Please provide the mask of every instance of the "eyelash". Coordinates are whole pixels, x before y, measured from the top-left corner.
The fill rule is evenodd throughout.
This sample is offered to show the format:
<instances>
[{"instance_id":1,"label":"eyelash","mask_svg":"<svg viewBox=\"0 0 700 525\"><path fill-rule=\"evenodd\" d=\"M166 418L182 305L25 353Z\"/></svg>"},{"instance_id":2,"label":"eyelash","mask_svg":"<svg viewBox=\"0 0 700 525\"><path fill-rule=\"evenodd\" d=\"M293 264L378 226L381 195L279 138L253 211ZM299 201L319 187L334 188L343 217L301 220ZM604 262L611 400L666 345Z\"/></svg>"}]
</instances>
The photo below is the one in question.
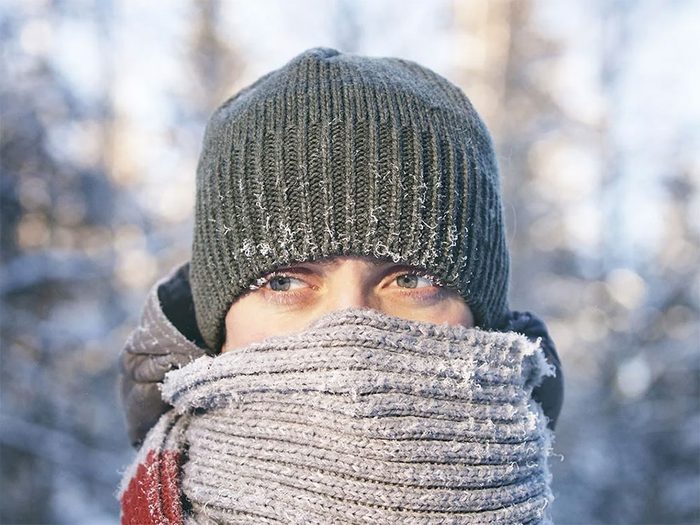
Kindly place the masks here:
<instances>
[{"instance_id":1,"label":"eyelash","mask_svg":"<svg viewBox=\"0 0 700 525\"><path fill-rule=\"evenodd\" d=\"M256 290L265 286L274 279L278 277L294 278L299 279L290 272L273 272L265 276L260 278L250 286L250 290ZM439 279L428 273L415 270L417 271L406 271L398 273L394 276L394 279L405 275L416 276L428 280L432 286L442 287L443 283Z\"/></svg>"},{"instance_id":2,"label":"eyelash","mask_svg":"<svg viewBox=\"0 0 700 525\"><path fill-rule=\"evenodd\" d=\"M441 280L434 276L426 272L415 270L416 271L411 271L403 272L398 274L393 278L397 278L404 275L414 275L418 277L423 278L430 282L433 287L441 288L444 286Z\"/></svg>"},{"instance_id":3,"label":"eyelash","mask_svg":"<svg viewBox=\"0 0 700 525\"><path fill-rule=\"evenodd\" d=\"M412 288L403 289L401 293L405 296L420 302L424 301L428 301L440 295L444 292L444 287L442 282L437 278L428 273L416 270L417 271L407 271L399 273L393 276L393 280L405 275L414 275L418 277L424 278L431 283L432 287L427 289L423 288L419 288L411 289Z\"/></svg>"},{"instance_id":4,"label":"eyelash","mask_svg":"<svg viewBox=\"0 0 700 525\"><path fill-rule=\"evenodd\" d=\"M292 273L280 272L274 272L258 279L249 287L251 291L262 290L268 293L264 293L263 296L267 301L277 304L293 304L303 292L299 291L293 291L279 292L271 290L266 290L265 287L274 279L278 277L282 277L297 278L290 274Z\"/></svg>"}]
</instances>

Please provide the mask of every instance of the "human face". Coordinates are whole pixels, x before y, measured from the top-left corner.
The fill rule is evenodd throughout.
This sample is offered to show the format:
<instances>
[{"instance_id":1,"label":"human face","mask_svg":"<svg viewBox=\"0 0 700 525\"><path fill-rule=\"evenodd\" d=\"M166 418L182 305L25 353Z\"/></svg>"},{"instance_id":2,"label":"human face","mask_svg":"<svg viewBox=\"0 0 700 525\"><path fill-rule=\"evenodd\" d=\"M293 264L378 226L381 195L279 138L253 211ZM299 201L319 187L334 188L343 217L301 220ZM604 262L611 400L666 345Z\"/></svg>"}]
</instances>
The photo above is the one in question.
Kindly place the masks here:
<instances>
[{"instance_id":1,"label":"human face","mask_svg":"<svg viewBox=\"0 0 700 525\"><path fill-rule=\"evenodd\" d=\"M475 323L470 308L455 291L441 286L429 275L414 267L367 257L349 257L343 256L318 261L296 264L279 269L263 277L250 292L238 298L232 305L225 318L226 337L222 351L226 352L274 336L285 335L303 330L312 322L330 312L348 308L370 308L392 316L409 320L471 327Z\"/></svg>"}]
</instances>

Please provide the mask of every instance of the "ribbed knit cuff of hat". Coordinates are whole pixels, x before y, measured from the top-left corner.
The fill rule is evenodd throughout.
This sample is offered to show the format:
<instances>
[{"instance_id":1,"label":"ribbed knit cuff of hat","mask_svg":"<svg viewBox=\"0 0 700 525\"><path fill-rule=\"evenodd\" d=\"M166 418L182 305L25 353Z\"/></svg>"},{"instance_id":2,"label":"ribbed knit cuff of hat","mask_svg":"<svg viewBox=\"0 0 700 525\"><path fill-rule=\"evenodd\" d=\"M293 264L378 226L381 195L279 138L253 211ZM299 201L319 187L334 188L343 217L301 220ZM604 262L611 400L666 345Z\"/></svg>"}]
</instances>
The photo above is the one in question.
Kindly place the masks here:
<instances>
[{"instance_id":1,"label":"ribbed knit cuff of hat","mask_svg":"<svg viewBox=\"0 0 700 525\"><path fill-rule=\"evenodd\" d=\"M369 256L405 263L425 269L461 294L472 310L478 325L487 329L498 324L507 313L508 259L499 191L498 172L490 135L466 96L446 79L419 65L402 59L357 57L328 49L311 49L237 94L216 110L207 127L197 175L197 191L191 277L197 320L202 336L211 349L218 352L223 342L225 314L234 300L249 290L249 286L264 274L287 264L340 255Z\"/></svg>"}]
</instances>

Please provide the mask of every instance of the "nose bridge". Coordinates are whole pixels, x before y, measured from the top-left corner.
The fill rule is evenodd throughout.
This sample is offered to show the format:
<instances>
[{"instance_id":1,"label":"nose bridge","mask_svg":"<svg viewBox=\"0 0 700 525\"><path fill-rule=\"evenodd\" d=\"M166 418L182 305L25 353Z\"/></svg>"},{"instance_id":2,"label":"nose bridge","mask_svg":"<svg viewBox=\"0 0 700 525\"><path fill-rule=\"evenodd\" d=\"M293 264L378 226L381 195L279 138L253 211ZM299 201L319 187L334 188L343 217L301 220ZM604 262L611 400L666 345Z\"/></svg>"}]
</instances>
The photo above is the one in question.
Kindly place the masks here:
<instances>
[{"instance_id":1,"label":"nose bridge","mask_svg":"<svg viewBox=\"0 0 700 525\"><path fill-rule=\"evenodd\" d=\"M326 303L327 309L329 311L351 308L366 308L371 307L371 293L368 288L358 279L348 279L348 280L332 288L329 292Z\"/></svg>"},{"instance_id":2,"label":"nose bridge","mask_svg":"<svg viewBox=\"0 0 700 525\"><path fill-rule=\"evenodd\" d=\"M328 288L324 310L329 311L351 308L365 308L372 307L372 285L371 281L372 273L366 268L366 264L359 261L346 261L338 267L338 269L330 275L327 282Z\"/></svg>"}]
</instances>

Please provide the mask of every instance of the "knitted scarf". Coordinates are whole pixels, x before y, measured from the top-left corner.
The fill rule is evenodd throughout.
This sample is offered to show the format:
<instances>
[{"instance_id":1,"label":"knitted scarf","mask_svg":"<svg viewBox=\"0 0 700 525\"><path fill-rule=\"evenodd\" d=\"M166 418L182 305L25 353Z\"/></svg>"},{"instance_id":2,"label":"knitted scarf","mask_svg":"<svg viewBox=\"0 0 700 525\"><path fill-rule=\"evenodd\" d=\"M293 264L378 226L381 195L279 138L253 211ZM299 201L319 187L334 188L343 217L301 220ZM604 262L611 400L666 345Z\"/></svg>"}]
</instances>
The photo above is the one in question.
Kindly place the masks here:
<instances>
[{"instance_id":1,"label":"knitted scarf","mask_svg":"<svg viewBox=\"0 0 700 525\"><path fill-rule=\"evenodd\" d=\"M125 473L121 487L122 523L144 524L219 523L410 523L421 524L446 523L503 524L544 522L551 497L547 464L550 436L541 408L530 397L533 387L552 371L538 345L521 335L402 320L369 310L346 310L326 315L302 333L274 338L214 357L206 356L166 375L162 397L175 407L150 431L133 465Z\"/></svg>"}]
</instances>

